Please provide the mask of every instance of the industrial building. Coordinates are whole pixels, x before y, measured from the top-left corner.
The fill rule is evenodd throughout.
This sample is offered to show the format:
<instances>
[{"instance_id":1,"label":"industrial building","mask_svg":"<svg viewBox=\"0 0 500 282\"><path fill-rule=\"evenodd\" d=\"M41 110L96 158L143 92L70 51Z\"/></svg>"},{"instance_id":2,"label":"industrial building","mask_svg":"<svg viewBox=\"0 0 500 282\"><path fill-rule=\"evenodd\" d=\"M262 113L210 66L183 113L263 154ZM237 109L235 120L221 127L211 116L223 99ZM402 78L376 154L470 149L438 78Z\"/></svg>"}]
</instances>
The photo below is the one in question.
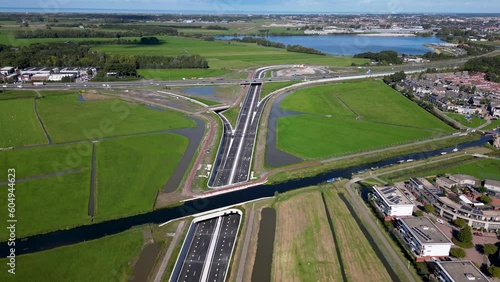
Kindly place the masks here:
<instances>
[{"instance_id":1,"label":"industrial building","mask_svg":"<svg viewBox=\"0 0 500 282\"><path fill-rule=\"evenodd\" d=\"M395 217L405 217L412 216L414 205L398 188L391 186L387 186L383 187L373 186L373 199L376 206L384 215L384 220L389 220Z\"/></svg>"},{"instance_id":2,"label":"industrial building","mask_svg":"<svg viewBox=\"0 0 500 282\"><path fill-rule=\"evenodd\" d=\"M486 282L491 281L470 261L435 261L434 273L435 277L440 281L447 282L466 282L475 281Z\"/></svg>"},{"instance_id":3,"label":"industrial building","mask_svg":"<svg viewBox=\"0 0 500 282\"><path fill-rule=\"evenodd\" d=\"M408 218L396 218L396 225L399 233L411 252L415 257L417 261L423 261L427 258L436 257L448 257L450 249L453 244L435 225L428 217L410 217Z\"/></svg>"}]
</instances>

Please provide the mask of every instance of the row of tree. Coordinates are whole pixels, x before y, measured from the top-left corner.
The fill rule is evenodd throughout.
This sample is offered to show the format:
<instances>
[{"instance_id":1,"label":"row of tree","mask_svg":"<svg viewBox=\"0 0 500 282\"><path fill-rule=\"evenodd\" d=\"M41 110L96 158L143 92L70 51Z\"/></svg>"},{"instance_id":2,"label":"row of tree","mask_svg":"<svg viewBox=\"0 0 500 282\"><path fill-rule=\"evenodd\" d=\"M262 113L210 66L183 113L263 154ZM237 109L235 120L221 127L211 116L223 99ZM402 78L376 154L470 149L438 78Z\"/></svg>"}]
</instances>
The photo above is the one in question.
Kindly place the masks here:
<instances>
[{"instance_id":1,"label":"row of tree","mask_svg":"<svg viewBox=\"0 0 500 282\"><path fill-rule=\"evenodd\" d=\"M395 51L389 50L385 50L375 53L371 52L367 52L356 54L352 57L357 58L364 58L379 62L379 63L384 65L395 64L402 64L402 59L397 55L399 54Z\"/></svg>"},{"instance_id":2,"label":"row of tree","mask_svg":"<svg viewBox=\"0 0 500 282\"><path fill-rule=\"evenodd\" d=\"M12 48L11 46L0 45L0 65L11 65L19 68L38 67L100 67L107 72L116 72L122 75L136 75L136 70L142 68L156 68L160 69L179 68L208 68L208 61L199 55L191 55L187 54L173 57L161 56L110 55L100 51L91 50L90 46L73 44L34 44L28 46Z\"/></svg>"},{"instance_id":3,"label":"row of tree","mask_svg":"<svg viewBox=\"0 0 500 282\"><path fill-rule=\"evenodd\" d=\"M23 30L19 30L15 32L15 38L21 39L38 38L109 38L132 37L137 37L157 35L178 35L177 30L167 27L159 28L128 30L113 32L90 29L45 29Z\"/></svg>"},{"instance_id":4,"label":"row of tree","mask_svg":"<svg viewBox=\"0 0 500 282\"><path fill-rule=\"evenodd\" d=\"M500 83L500 55L491 57L484 57L474 58L468 61L464 64L463 69L464 70L475 72L485 72L485 79L491 81L495 82Z\"/></svg>"}]
</instances>

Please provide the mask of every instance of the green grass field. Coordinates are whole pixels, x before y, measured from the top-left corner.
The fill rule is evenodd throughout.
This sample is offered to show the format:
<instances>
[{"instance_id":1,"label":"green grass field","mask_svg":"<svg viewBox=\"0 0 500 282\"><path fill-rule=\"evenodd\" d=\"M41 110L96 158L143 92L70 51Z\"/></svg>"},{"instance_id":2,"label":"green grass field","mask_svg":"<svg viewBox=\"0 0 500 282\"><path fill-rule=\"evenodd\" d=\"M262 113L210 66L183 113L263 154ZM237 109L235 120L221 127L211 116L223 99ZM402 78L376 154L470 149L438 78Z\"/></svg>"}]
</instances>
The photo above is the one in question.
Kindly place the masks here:
<instances>
[{"instance_id":1,"label":"green grass field","mask_svg":"<svg viewBox=\"0 0 500 282\"><path fill-rule=\"evenodd\" d=\"M315 114L328 115L335 117L339 117L356 118L356 115L345 105L338 99L332 91L333 85L327 85L325 86L319 86L300 90L286 97L282 102L280 106L283 109Z\"/></svg>"},{"instance_id":2,"label":"green grass field","mask_svg":"<svg viewBox=\"0 0 500 282\"><path fill-rule=\"evenodd\" d=\"M33 180L25 182L18 182L15 187L16 201L16 216L20 223L16 229L17 237L19 238L34 234L45 233L50 231L72 227L90 222L88 215L87 217L89 196L90 170L86 169L82 172L64 175L59 178L55 177ZM6 184L0 187L0 205L7 207L7 194L8 192ZM6 223L7 217L7 211L0 214L0 220ZM3 232L0 237L3 240L7 238L7 233ZM21 177L21 171L16 170L16 177Z\"/></svg>"},{"instance_id":3,"label":"green grass field","mask_svg":"<svg viewBox=\"0 0 500 282\"><path fill-rule=\"evenodd\" d=\"M448 168L444 170L440 170L432 173L425 173L425 175L434 175L446 173L460 173L472 175L479 179L489 179L496 180L500 181L500 160L484 159L479 159L479 160L465 164L460 165L455 167Z\"/></svg>"},{"instance_id":4,"label":"green grass field","mask_svg":"<svg viewBox=\"0 0 500 282\"><path fill-rule=\"evenodd\" d=\"M135 229L118 234L91 241L41 252L20 256L16 258L17 267L15 276L8 273L7 259L0 259L0 281L29 281L48 282L61 281L84 282L91 281L95 282L124 281L128 281L129 277L132 272L135 261L139 255L143 244L143 236L140 229Z\"/></svg>"},{"instance_id":5,"label":"green grass field","mask_svg":"<svg viewBox=\"0 0 500 282\"><path fill-rule=\"evenodd\" d=\"M278 120L278 129L277 148L303 158L318 158L383 148L384 147L402 144L452 132L453 129L390 88L380 81L363 81L357 82L318 86L299 90L287 96L281 103L281 109L307 113L299 116L283 117Z\"/></svg>"},{"instance_id":6,"label":"green grass field","mask_svg":"<svg viewBox=\"0 0 500 282\"><path fill-rule=\"evenodd\" d=\"M466 116L461 114L455 113L446 113L446 115L457 121L461 124L468 127L475 128L487 122L486 121L486 120L478 118L474 116L469 120L464 117Z\"/></svg>"},{"instance_id":7,"label":"green grass field","mask_svg":"<svg viewBox=\"0 0 500 282\"><path fill-rule=\"evenodd\" d=\"M392 89L381 81L364 81L360 82L345 83L314 87L298 91L285 98L282 104L283 109L319 114L330 114L335 115L335 111L330 113L329 107L332 107L326 100L334 100L340 98L363 120L375 122L403 125L447 132L453 132L453 129L421 108L417 106L409 100ZM305 110L301 110L304 104L309 106L305 106Z\"/></svg>"},{"instance_id":8,"label":"green grass field","mask_svg":"<svg viewBox=\"0 0 500 282\"><path fill-rule=\"evenodd\" d=\"M265 82L262 87L262 89L260 95L260 99L264 98L266 96L272 92L273 92L279 89L295 84L300 82L302 81L287 81L283 82ZM271 72L266 72L266 74L270 73Z\"/></svg>"},{"instance_id":9,"label":"green grass field","mask_svg":"<svg viewBox=\"0 0 500 282\"><path fill-rule=\"evenodd\" d=\"M482 129L486 130L490 130L500 127L500 119L496 119L498 120L491 120L491 123L483 128Z\"/></svg>"},{"instance_id":10,"label":"green grass field","mask_svg":"<svg viewBox=\"0 0 500 282\"><path fill-rule=\"evenodd\" d=\"M47 143L47 141L39 122L34 111L33 99L18 99L16 100L8 100L0 101L0 127L1 131L0 138L0 148Z\"/></svg>"},{"instance_id":11,"label":"green grass field","mask_svg":"<svg viewBox=\"0 0 500 282\"><path fill-rule=\"evenodd\" d=\"M233 127L234 129L236 126L236 124L241 107L238 104L238 106L231 108L223 112L223 114L228 120Z\"/></svg>"},{"instance_id":12,"label":"green grass field","mask_svg":"<svg viewBox=\"0 0 500 282\"><path fill-rule=\"evenodd\" d=\"M126 214L134 214L152 210L156 195L170 177L187 147L188 139L180 135L168 134L154 134L146 136L136 136L102 141L97 144L97 219L107 219L122 216Z\"/></svg>"},{"instance_id":13,"label":"green grass field","mask_svg":"<svg viewBox=\"0 0 500 282\"><path fill-rule=\"evenodd\" d=\"M228 73L228 71L219 69L139 69L137 73L147 79L166 80L179 80L185 78L185 79L198 78L215 77L224 75Z\"/></svg>"},{"instance_id":14,"label":"green grass field","mask_svg":"<svg viewBox=\"0 0 500 282\"><path fill-rule=\"evenodd\" d=\"M429 131L419 129L387 125L374 123L351 119L342 119L308 115L299 115L295 116L283 117L278 119L278 129L277 148L302 158L318 158L352 153L374 149L379 149L386 146L402 144L414 140L421 140L436 134Z\"/></svg>"},{"instance_id":15,"label":"green grass field","mask_svg":"<svg viewBox=\"0 0 500 282\"><path fill-rule=\"evenodd\" d=\"M216 69L229 69L244 68L259 65L282 64L292 63L293 64L315 64L347 66L354 62L360 64L368 61L364 59L354 59L351 57L322 56L292 52L288 52L284 49L259 46L255 44L223 41L206 41L199 39L189 38L157 36L165 43L160 45L143 46L137 45L103 45L94 47L93 49L103 51L110 54L139 55L147 54L152 55L156 55L175 56L183 54L198 54L206 58L209 62L210 67Z\"/></svg>"},{"instance_id":16,"label":"green grass field","mask_svg":"<svg viewBox=\"0 0 500 282\"><path fill-rule=\"evenodd\" d=\"M26 90L10 90L4 91L0 90L0 100L20 99L25 98L33 98L37 95L36 94L34 91Z\"/></svg>"},{"instance_id":17,"label":"green grass field","mask_svg":"<svg viewBox=\"0 0 500 282\"><path fill-rule=\"evenodd\" d=\"M189 127L194 127L194 122L184 117L181 113L170 110L166 110L162 112L153 110L141 105L126 102L118 100L102 100L96 101L78 102L77 95L54 96L49 96L37 101L40 115L53 141L57 143L68 141L98 139L102 137L117 136L127 134L156 131Z\"/></svg>"},{"instance_id":18,"label":"green grass field","mask_svg":"<svg viewBox=\"0 0 500 282\"><path fill-rule=\"evenodd\" d=\"M92 146L90 142L83 142L76 144L54 146L36 147L24 149L17 149L4 151L0 151L0 171L7 171L8 168L16 168L18 179L34 176L76 169L85 169L90 167L92 150ZM6 181L8 175L4 174L0 174L0 182Z\"/></svg>"}]
</instances>

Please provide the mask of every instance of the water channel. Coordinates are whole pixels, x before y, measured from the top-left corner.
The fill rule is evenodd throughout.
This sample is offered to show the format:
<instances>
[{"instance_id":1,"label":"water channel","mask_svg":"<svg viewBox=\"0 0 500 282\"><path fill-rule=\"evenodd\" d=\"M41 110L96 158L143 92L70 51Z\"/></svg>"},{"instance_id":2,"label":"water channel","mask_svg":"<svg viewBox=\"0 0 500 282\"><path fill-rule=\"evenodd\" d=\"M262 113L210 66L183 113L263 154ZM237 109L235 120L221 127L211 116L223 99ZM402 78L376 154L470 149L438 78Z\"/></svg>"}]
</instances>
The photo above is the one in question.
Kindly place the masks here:
<instances>
[{"instance_id":1,"label":"water channel","mask_svg":"<svg viewBox=\"0 0 500 282\"><path fill-rule=\"evenodd\" d=\"M313 176L270 185L260 185L207 198L195 199L185 202L179 206L152 211L147 213L74 228L66 230L61 230L17 240L16 245L16 255L26 254L96 239L125 231L133 227L150 223L157 224L187 216L249 201L266 197L272 197L276 191L282 193L292 190L323 183L328 179L335 177L351 178L352 174L375 167L380 167L394 164L401 160L412 159L417 160L439 155L444 151L451 151L454 147L390 158L382 161L335 170ZM475 146L479 146L491 139L487 136L483 136L480 140L457 145L459 150ZM8 256L10 247L3 241L0 245L0 255L4 257Z\"/></svg>"}]
</instances>

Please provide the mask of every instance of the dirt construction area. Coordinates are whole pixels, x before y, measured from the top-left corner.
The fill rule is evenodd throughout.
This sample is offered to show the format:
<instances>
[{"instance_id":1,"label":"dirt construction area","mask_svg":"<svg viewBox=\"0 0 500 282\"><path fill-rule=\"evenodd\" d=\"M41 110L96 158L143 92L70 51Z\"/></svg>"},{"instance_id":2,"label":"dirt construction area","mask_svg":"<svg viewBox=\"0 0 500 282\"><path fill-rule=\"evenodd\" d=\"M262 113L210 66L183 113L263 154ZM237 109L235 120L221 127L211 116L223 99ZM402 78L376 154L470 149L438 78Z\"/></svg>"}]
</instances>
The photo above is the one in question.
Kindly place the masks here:
<instances>
[{"instance_id":1,"label":"dirt construction area","mask_svg":"<svg viewBox=\"0 0 500 282\"><path fill-rule=\"evenodd\" d=\"M276 71L274 76L281 77L293 77L294 75L299 76L308 75L323 74L327 74L329 71L325 69L320 67L304 66L300 66L298 67L279 70Z\"/></svg>"}]
</instances>

